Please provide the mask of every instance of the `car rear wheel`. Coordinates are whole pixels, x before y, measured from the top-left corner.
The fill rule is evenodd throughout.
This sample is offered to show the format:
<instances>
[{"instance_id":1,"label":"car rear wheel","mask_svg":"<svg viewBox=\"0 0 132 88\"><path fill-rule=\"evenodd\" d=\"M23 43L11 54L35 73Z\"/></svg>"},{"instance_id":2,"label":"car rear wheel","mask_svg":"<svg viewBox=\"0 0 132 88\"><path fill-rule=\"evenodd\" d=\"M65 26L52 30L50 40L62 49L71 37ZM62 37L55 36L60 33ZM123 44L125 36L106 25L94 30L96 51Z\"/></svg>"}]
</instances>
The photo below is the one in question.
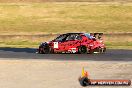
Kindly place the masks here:
<instances>
[{"instance_id":1,"label":"car rear wheel","mask_svg":"<svg viewBox=\"0 0 132 88\"><path fill-rule=\"evenodd\" d=\"M87 53L87 47L85 46L80 46L78 49L78 53L83 54Z\"/></svg>"}]
</instances>

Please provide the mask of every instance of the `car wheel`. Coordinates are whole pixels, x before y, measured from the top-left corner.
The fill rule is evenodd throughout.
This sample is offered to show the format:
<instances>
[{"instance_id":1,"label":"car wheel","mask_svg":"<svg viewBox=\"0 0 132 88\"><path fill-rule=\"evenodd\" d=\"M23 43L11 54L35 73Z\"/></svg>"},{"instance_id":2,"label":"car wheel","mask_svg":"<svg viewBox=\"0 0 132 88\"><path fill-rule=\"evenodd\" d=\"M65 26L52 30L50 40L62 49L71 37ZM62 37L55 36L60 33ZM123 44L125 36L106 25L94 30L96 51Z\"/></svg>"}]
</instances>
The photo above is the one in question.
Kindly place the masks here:
<instances>
[{"instance_id":1,"label":"car wheel","mask_svg":"<svg viewBox=\"0 0 132 88\"><path fill-rule=\"evenodd\" d=\"M48 45L44 47L43 50L44 53L47 54L51 53L51 49Z\"/></svg>"},{"instance_id":2,"label":"car wheel","mask_svg":"<svg viewBox=\"0 0 132 88\"><path fill-rule=\"evenodd\" d=\"M36 51L40 54L44 54L43 49L43 47L38 47L40 48Z\"/></svg>"},{"instance_id":3,"label":"car wheel","mask_svg":"<svg viewBox=\"0 0 132 88\"><path fill-rule=\"evenodd\" d=\"M83 54L87 53L87 47L83 46L80 46L78 50L78 53Z\"/></svg>"}]
</instances>

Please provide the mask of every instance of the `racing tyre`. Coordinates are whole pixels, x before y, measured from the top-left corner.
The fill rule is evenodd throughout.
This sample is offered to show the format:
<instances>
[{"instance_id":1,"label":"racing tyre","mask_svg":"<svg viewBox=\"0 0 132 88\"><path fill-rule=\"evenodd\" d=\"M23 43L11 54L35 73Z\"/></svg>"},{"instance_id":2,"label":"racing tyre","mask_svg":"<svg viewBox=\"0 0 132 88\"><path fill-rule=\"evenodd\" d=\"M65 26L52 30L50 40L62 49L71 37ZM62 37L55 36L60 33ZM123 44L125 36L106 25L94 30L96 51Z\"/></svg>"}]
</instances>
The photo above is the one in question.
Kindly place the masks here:
<instances>
[{"instance_id":1,"label":"racing tyre","mask_svg":"<svg viewBox=\"0 0 132 88\"><path fill-rule=\"evenodd\" d=\"M87 52L87 47L83 46L80 46L78 49L78 53L82 54L86 54Z\"/></svg>"},{"instance_id":2,"label":"racing tyre","mask_svg":"<svg viewBox=\"0 0 132 88\"><path fill-rule=\"evenodd\" d=\"M53 52L52 48L47 45L48 46L44 46L42 52L44 54L48 54L53 53Z\"/></svg>"},{"instance_id":3,"label":"racing tyre","mask_svg":"<svg viewBox=\"0 0 132 88\"><path fill-rule=\"evenodd\" d=\"M43 47L39 47L39 49L37 51L38 54L44 54L44 50Z\"/></svg>"},{"instance_id":4,"label":"racing tyre","mask_svg":"<svg viewBox=\"0 0 132 88\"><path fill-rule=\"evenodd\" d=\"M50 51L49 47L45 47L47 48L44 48L44 52L45 54L49 54L50 52Z\"/></svg>"}]
</instances>

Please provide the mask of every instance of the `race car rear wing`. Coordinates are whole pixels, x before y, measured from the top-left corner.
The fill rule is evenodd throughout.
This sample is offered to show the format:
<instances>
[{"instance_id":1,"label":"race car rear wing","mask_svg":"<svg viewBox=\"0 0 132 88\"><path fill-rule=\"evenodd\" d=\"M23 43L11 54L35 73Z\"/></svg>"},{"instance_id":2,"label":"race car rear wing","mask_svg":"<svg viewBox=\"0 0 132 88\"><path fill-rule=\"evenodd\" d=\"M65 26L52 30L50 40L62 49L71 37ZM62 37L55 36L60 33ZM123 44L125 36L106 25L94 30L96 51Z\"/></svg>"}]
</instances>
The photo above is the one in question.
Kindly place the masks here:
<instances>
[{"instance_id":1,"label":"race car rear wing","mask_svg":"<svg viewBox=\"0 0 132 88\"><path fill-rule=\"evenodd\" d=\"M102 39L103 33L90 33L91 36L95 37L95 39L100 39L98 40Z\"/></svg>"}]
</instances>

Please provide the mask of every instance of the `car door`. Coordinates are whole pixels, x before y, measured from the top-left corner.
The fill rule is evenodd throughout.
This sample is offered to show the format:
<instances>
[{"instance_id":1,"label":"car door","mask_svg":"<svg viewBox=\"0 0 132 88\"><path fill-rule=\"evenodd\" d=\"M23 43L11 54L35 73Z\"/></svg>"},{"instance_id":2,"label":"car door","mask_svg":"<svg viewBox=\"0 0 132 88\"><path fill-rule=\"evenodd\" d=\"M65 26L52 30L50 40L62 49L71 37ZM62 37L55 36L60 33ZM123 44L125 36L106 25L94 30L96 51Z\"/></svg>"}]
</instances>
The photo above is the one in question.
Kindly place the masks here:
<instances>
[{"instance_id":1,"label":"car door","mask_svg":"<svg viewBox=\"0 0 132 88\"><path fill-rule=\"evenodd\" d=\"M73 39L72 40L72 35L71 34L67 34L65 38L61 39L59 39L59 41L54 42L54 46L55 50L58 50L60 52L67 52L72 43Z\"/></svg>"},{"instance_id":2,"label":"car door","mask_svg":"<svg viewBox=\"0 0 132 88\"><path fill-rule=\"evenodd\" d=\"M54 51L59 52L61 52L65 50L65 40L67 36L68 35L64 34L62 35L61 35L54 40L53 45Z\"/></svg>"},{"instance_id":3,"label":"car door","mask_svg":"<svg viewBox=\"0 0 132 88\"><path fill-rule=\"evenodd\" d=\"M66 40L66 44L65 49L70 52L74 52L73 53L77 51L77 45L78 47L81 43L79 42L82 40L78 39L79 37L79 35L77 34L72 34L68 36Z\"/></svg>"}]
</instances>

